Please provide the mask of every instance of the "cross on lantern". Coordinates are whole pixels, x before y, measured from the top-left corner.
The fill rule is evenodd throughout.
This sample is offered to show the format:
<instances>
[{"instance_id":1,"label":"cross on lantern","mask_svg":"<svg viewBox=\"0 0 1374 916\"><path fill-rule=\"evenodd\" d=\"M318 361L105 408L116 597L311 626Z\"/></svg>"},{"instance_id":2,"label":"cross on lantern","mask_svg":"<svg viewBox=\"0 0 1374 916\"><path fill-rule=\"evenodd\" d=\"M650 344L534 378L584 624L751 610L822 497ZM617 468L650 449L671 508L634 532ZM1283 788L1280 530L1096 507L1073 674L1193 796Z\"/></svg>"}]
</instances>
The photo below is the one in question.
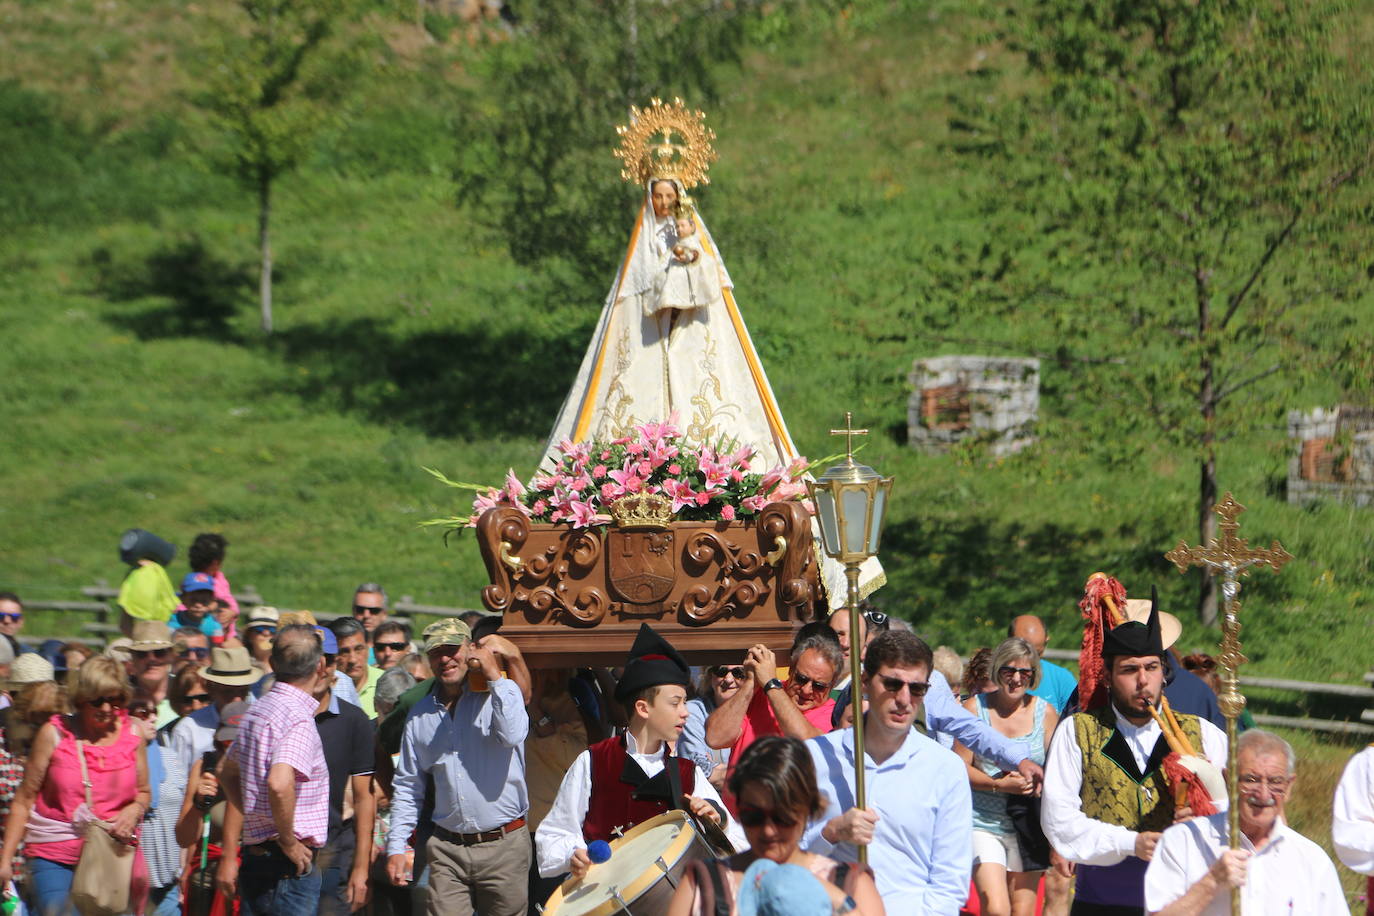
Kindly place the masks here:
<instances>
[{"instance_id":1,"label":"cross on lantern","mask_svg":"<svg viewBox=\"0 0 1374 916\"><path fill-rule=\"evenodd\" d=\"M853 458L853 446L852 441L854 436L859 435L867 435L869 431L866 429L854 429L852 426L852 411L846 411L846 424L844 428L840 429L832 429L829 431L831 436L844 435L846 438L846 457L851 463Z\"/></svg>"}]
</instances>

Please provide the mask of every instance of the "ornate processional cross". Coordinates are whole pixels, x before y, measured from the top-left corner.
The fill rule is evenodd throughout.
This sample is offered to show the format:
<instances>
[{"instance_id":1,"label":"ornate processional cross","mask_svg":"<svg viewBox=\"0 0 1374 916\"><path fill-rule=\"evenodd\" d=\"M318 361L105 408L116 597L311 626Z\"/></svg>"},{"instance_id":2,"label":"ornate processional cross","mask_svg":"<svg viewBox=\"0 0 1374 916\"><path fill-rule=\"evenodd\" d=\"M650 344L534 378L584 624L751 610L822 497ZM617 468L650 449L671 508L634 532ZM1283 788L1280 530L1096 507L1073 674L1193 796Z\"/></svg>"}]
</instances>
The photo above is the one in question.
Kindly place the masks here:
<instances>
[{"instance_id":1,"label":"ornate processional cross","mask_svg":"<svg viewBox=\"0 0 1374 916\"><path fill-rule=\"evenodd\" d=\"M842 435L846 437L846 452L847 458L852 464L853 456L853 437L857 435L867 435L869 431L866 429L856 429L852 428L852 411L846 411L846 424L845 428L839 429L832 429L828 432L833 436L837 436Z\"/></svg>"},{"instance_id":2,"label":"ornate processional cross","mask_svg":"<svg viewBox=\"0 0 1374 916\"><path fill-rule=\"evenodd\" d=\"M1246 575L1253 566L1268 566L1276 573L1293 557L1275 540L1269 548L1251 548L1246 539L1239 536L1238 515L1245 510L1229 493L1213 508L1220 519L1221 536L1202 547L1188 547L1183 540L1164 556L1183 574L1189 567L1197 566L1221 573L1224 604L1219 662L1221 688L1219 706L1227 721L1228 745L1227 779L1229 800L1228 821L1231 848L1239 848L1236 722L1247 702L1239 690L1238 667L1247 660L1241 651L1239 613L1240 576ZM1232 914L1240 916L1240 904L1238 888L1232 888Z\"/></svg>"}]
</instances>

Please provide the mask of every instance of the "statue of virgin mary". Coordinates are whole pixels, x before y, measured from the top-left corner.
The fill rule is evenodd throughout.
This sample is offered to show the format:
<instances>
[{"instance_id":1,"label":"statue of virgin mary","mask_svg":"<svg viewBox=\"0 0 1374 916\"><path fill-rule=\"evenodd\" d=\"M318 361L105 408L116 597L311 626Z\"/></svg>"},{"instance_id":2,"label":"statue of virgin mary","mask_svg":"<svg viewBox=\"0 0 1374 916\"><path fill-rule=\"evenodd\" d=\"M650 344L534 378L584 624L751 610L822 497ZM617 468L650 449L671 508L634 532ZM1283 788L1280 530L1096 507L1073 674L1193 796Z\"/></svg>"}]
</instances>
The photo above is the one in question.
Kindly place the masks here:
<instances>
[{"instance_id":1,"label":"statue of virgin mary","mask_svg":"<svg viewBox=\"0 0 1374 916\"><path fill-rule=\"evenodd\" d=\"M631 434L636 424L666 420L674 414L689 443L753 446L752 467L761 472L793 461L799 457L733 294L733 284L714 240L699 210L687 204L687 189L705 180L705 171L714 156L701 112L688 112L679 99L668 105L657 100L651 108L633 111L634 122L620 131L624 140L619 154L628 166L623 176L639 181L645 192L626 252L577 375L555 423L545 451L545 464L557 464L559 442L612 439ZM680 269L685 246L679 244L678 218L692 221L691 249L700 251L702 269L715 271L720 295L695 308L659 307L667 271ZM834 607L843 602L846 590L843 568L829 561L823 564L824 585ZM885 581L875 557L862 569L861 590L866 595ZM686 138L681 145L670 141L673 133ZM662 133L662 143L650 140Z\"/></svg>"}]
</instances>

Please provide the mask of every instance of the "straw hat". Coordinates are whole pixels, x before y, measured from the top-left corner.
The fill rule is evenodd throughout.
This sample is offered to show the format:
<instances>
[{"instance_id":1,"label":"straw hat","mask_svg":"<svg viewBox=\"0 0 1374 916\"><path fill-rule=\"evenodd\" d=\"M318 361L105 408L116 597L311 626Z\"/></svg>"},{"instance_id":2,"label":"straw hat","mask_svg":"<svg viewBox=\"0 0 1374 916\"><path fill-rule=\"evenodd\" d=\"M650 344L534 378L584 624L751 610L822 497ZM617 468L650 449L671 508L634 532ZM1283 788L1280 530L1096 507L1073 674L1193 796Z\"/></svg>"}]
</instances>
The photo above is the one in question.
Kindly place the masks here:
<instances>
[{"instance_id":1,"label":"straw hat","mask_svg":"<svg viewBox=\"0 0 1374 916\"><path fill-rule=\"evenodd\" d=\"M1174 615L1160 610L1158 614L1162 647L1166 651L1177 641L1181 634L1182 628L1180 620ZM1152 602L1148 599L1128 599L1125 603L1125 613L1126 621L1148 624Z\"/></svg>"},{"instance_id":2,"label":"straw hat","mask_svg":"<svg viewBox=\"0 0 1374 916\"><path fill-rule=\"evenodd\" d=\"M255 684L263 675L262 670L254 666L247 648L242 646L235 646L230 648L218 647L212 649L210 666L201 672L201 677L208 682L229 686L243 686Z\"/></svg>"},{"instance_id":3,"label":"straw hat","mask_svg":"<svg viewBox=\"0 0 1374 916\"><path fill-rule=\"evenodd\" d=\"M130 649L134 651L153 651L159 649L170 649L174 647L170 639L170 630L167 624L155 621L145 620L135 620L132 626Z\"/></svg>"},{"instance_id":4,"label":"straw hat","mask_svg":"<svg viewBox=\"0 0 1374 916\"><path fill-rule=\"evenodd\" d=\"M5 684L7 689L16 690L28 684L55 680L55 674L54 666L46 659L35 653L23 653L15 659L11 666L11 674L9 679Z\"/></svg>"}]
</instances>

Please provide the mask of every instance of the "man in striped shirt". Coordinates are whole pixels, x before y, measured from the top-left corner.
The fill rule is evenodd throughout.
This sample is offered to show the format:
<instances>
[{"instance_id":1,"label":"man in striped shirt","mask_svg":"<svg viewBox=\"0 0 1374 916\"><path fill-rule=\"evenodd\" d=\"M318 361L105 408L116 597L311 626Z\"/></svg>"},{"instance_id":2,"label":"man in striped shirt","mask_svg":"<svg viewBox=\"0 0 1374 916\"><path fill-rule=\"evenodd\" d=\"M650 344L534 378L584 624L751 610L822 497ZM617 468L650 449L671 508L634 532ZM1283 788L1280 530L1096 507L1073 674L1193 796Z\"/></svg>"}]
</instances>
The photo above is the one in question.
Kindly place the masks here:
<instances>
[{"instance_id":1,"label":"man in striped shirt","mask_svg":"<svg viewBox=\"0 0 1374 916\"><path fill-rule=\"evenodd\" d=\"M327 764L313 717L319 704L313 693L327 674L320 638L312 626L290 625L279 629L271 657L276 683L243 718L238 737L229 750L222 779L229 802L243 811L242 860L237 882L243 916L314 916L320 904L320 873L315 864L316 852L327 841L329 784Z\"/></svg>"}]
</instances>

